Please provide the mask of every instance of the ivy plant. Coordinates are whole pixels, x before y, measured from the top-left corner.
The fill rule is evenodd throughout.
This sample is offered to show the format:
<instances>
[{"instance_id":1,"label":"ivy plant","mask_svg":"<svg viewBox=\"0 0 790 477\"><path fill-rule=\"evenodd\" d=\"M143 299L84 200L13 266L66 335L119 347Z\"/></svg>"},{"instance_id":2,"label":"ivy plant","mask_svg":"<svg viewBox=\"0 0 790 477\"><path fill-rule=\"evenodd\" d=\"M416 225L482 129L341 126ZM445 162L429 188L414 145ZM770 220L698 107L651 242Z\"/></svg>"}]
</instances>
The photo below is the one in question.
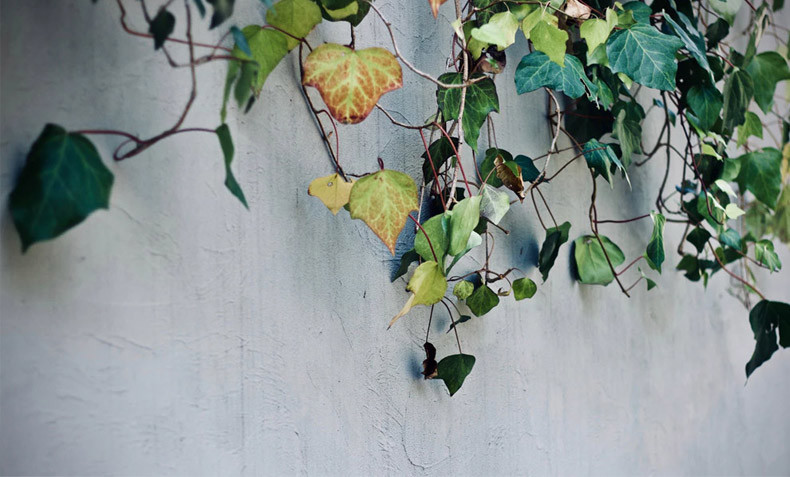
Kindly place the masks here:
<instances>
[{"instance_id":1,"label":"ivy plant","mask_svg":"<svg viewBox=\"0 0 790 477\"><path fill-rule=\"evenodd\" d=\"M72 130L48 123L32 145L8 203L24 251L36 243L54 238L85 220L95 210L109 207L113 175L88 137L100 134L119 137L113 160L128 160L175 134L216 134L228 191L247 208L245 195L233 172L234 141L225 120L234 103L241 114L249 114L260 95L265 95L267 78L289 54L297 55L304 97L328 152L327 176L305 179L309 194L323 202L332 214L362 220L395 257L399 237L410 222L416 228L411 248L402 255L394 280L404 280L409 294L400 311L392 310L391 327L417 307L428 307L423 376L443 381L453 396L473 369L477 358L461 351L462 324L489 314L504 300L533 300L561 253L570 255L579 284L617 287L628 298L643 281L647 292L657 286L652 276L668 270L704 284L721 270L735 281L734 292L746 307L755 342L755 351L744 367L747 378L780 347L790 347L790 305L764 296L756 282L753 269L781 270L776 244L790 241L790 119L780 83L789 79L787 29L776 23L783 0L756 4L746 0L659 0L623 3L604 0L473 0L444 7L446 0L428 0L423 11L438 20L443 9L452 17L452 52L446 71L425 72L416 68L398 46L395 28L372 0L263 0L261 23L234 25L234 0L188 0L167 2L156 11L149 11L145 1L116 0L122 30L146 41L173 66L191 70L190 96L173 127L146 137L111 129ZM412 132L426 152L412 160L422 163L422 179L386 167L381 158L377 170L352 173L341 166L339 125L363 122L375 109L395 126ZM546 153L533 158L498 147L493 119L501 110L497 88L514 88L518 94L546 94L551 140ZM500 222L514 206L530 207L543 230L535 280L515 267L499 270L490 265L495 242L509 239ZM662 158L665 166L652 209L636 217L600 218L596 198L608 188L635 191L628 172ZM542 190L563 186L561 174L578 161L589 169L588 222L573 224L554 215ZM218 127L183 127L197 94L197 68L220 61L228 67ZM398 121L378 103L381 96L402 87L404 68L435 92L436 104L422 113L428 120L411 123ZM600 230L651 220L653 233L644 237L644 252L630 256ZM433 314L447 312L458 353L443 350L440 361L429 334ZM323 21L346 23L350 31L349 44L324 43L314 47L306 37ZM382 45L361 49L355 47L355 27L364 21L381 22L389 37ZM508 67L505 53L521 34L530 48L515 66L514 84L503 84L498 75ZM226 29L216 44L194 42L193 29ZM681 234L677 256L669 256L664 244L665 227ZM645 120L652 115L662 120L658 134L644 135ZM741 33L734 26L735 18L748 16L747 29ZM482 266L462 258L479 248ZM137 15L126 10L134 3Z\"/></svg>"}]
</instances>

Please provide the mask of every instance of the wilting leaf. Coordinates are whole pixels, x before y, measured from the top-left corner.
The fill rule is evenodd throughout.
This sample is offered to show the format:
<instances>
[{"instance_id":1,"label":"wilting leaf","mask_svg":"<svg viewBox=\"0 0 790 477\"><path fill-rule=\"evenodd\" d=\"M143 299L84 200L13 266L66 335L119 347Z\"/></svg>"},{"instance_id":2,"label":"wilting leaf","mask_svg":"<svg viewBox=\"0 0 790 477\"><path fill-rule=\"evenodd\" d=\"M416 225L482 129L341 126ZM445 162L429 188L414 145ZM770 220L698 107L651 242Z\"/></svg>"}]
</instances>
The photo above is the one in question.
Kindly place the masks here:
<instances>
[{"instance_id":1,"label":"wilting leaf","mask_svg":"<svg viewBox=\"0 0 790 477\"><path fill-rule=\"evenodd\" d=\"M319 198L330 211L335 215L348 203L353 185L353 182L347 182L342 179L339 174L335 173L330 175L313 180L310 184L308 190L309 195Z\"/></svg>"},{"instance_id":2,"label":"wilting leaf","mask_svg":"<svg viewBox=\"0 0 790 477\"><path fill-rule=\"evenodd\" d=\"M517 301L525 299L532 298L537 290L537 286L534 281L529 278L524 278L518 279L513 282L512 286L514 297Z\"/></svg>"},{"instance_id":3,"label":"wilting leaf","mask_svg":"<svg viewBox=\"0 0 790 477\"><path fill-rule=\"evenodd\" d=\"M560 246L568 241L568 236L571 225L569 222L565 222L558 227L547 228L546 237L540 250L538 258L539 270L545 283L549 273L555 262Z\"/></svg>"},{"instance_id":4,"label":"wilting leaf","mask_svg":"<svg viewBox=\"0 0 790 477\"><path fill-rule=\"evenodd\" d=\"M401 317L410 311L413 306L420 305L432 305L438 302L443 298L447 288L447 282L443 274L441 266L436 261L426 261L419 266L414 272L407 286L407 290L413 292L401 310L391 321L387 327L390 327Z\"/></svg>"},{"instance_id":5,"label":"wilting leaf","mask_svg":"<svg viewBox=\"0 0 790 477\"><path fill-rule=\"evenodd\" d=\"M564 11L566 15L572 18L580 19L584 20L589 18L592 11L590 7L583 3L577 0L567 0Z\"/></svg>"},{"instance_id":6,"label":"wilting leaf","mask_svg":"<svg viewBox=\"0 0 790 477\"><path fill-rule=\"evenodd\" d=\"M438 10L441 5L447 1L448 0L428 0L434 18L438 18Z\"/></svg>"},{"instance_id":7,"label":"wilting leaf","mask_svg":"<svg viewBox=\"0 0 790 477\"><path fill-rule=\"evenodd\" d=\"M394 256L396 240L404 226L410 211L418 209L417 190L416 184L407 174L392 170L382 170L361 178L354 183L349 199L350 214L352 218L363 220L386 245Z\"/></svg>"},{"instance_id":8,"label":"wilting leaf","mask_svg":"<svg viewBox=\"0 0 790 477\"><path fill-rule=\"evenodd\" d=\"M461 354L444 357L438 364L438 371L437 378L444 381L451 396L455 394L461 387L465 379L471 371L475 363L475 357L471 355Z\"/></svg>"},{"instance_id":9,"label":"wilting leaf","mask_svg":"<svg viewBox=\"0 0 790 477\"><path fill-rule=\"evenodd\" d=\"M497 156L494 162L497 176L507 188L514 192L523 203L525 196L525 186L521 174L521 167L517 165L514 161L510 161L512 164L505 163L501 156Z\"/></svg>"},{"instance_id":10,"label":"wilting leaf","mask_svg":"<svg viewBox=\"0 0 790 477\"><path fill-rule=\"evenodd\" d=\"M661 213L651 212L651 217L654 223L654 225L650 241L647 246L645 255L649 267L661 273L661 266L665 258L664 244L663 237L663 232L666 219Z\"/></svg>"},{"instance_id":11,"label":"wilting leaf","mask_svg":"<svg viewBox=\"0 0 790 477\"><path fill-rule=\"evenodd\" d=\"M436 355L436 349L433 344L427 342L423 344L426 354L426 359L422 362L423 369L422 373L425 379L434 379L437 375L437 368L438 364L435 359Z\"/></svg>"},{"instance_id":12,"label":"wilting leaf","mask_svg":"<svg viewBox=\"0 0 790 477\"><path fill-rule=\"evenodd\" d=\"M60 126L48 123L32 146L16 184L9 198L9 207L12 218L21 239L23 252L36 242L52 239L80 223L95 210L108 208L110 194L114 179L113 175L103 163L94 145L84 135L68 132Z\"/></svg>"},{"instance_id":13,"label":"wilting leaf","mask_svg":"<svg viewBox=\"0 0 790 477\"><path fill-rule=\"evenodd\" d=\"M342 123L351 124L360 122L365 119L383 94L402 87L402 71L397 59L388 51L378 47L356 50L337 44L327 43L318 47L309 54L304 63L303 84L317 88L333 117Z\"/></svg>"}]
</instances>

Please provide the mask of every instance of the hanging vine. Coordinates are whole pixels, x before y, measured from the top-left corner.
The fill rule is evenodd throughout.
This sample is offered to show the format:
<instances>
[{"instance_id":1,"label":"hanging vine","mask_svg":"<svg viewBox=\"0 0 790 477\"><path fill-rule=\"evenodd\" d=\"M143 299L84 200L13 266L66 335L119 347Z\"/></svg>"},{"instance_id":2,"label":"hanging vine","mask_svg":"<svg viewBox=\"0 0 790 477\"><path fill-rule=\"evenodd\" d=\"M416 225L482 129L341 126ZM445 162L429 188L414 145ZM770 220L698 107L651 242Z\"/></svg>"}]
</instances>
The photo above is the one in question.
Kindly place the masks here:
<instances>
[{"instance_id":1,"label":"hanging vine","mask_svg":"<svg viewBox=\"0 0 790 477\"><path fill-rule=\"evenodd\" d=\"M365 0L264 0L265 24L229 28L214 45L194 41L193 28L206 26L207 9L202 0L165 1L154 13L143 0L115 0L124 32L151 42L173 68L189 68L192 85L183 110L171 128L148 137L111 129L77 130L48 123L32 146L8 203L24 251L35 243L59 236L96 210L108 207L114 177L88 136L115 135L120 140L112 155L115 162L131 158L172 136L185 133L217 135L225 166L227 189L247 208L245 195L232 170L234 147L226 116L232 102L246 115L263 92L267 77L290 52L298 55L303 95L329 155L330 175L313 180L307 190L336 215L346 208L351 218L364 221L395 256L397 239L410 221L416 228L412 249L402 254L395 280L407 275L408 300L389 322L390 327L417 305L429 307L423 376L443 380L452 396L475 365L475 357L462 351L461 324L491 312L503 298L530 299L536 294L537 282L515 267L502 270L490 266L496 244L510 233L498 224L513 206L531 207L545 234L536 265L544 282L571 235L571 224L554 214L542 190L563 184L561 174L573 163L584 160L590 172L589 224L578 224L571 255L579 283L605 286L614 282L627 297L643 282L647 291L657 286L648 274L659 273L667 260L663 236L668 224L682 231L676 267L691 281L707 281L721 270L738 284L733 290L748 310L756 347L746 366L747 377L781 346L790 347L790 304L769 300L758 288L753 269L777 271L782 267L772 241L790 242L790 123L787 99L776 86L788 78L788 29L774 18L784 0L757 5L748 0L659 0L625 3L597 0L506 1L502 0L454 0L451 69L438 75L418 70L400 48L392 24L375 3ZM501 111L497 89L497 75L507 67L505 52L523 33L531 49L515 67L515 89L520 94L545 90L551 142L545 154L532 158L498 148L492 114ZM421 182L380 162L378 170L357 174L343 170L339 125L362 122L375 108L396 127L408 129L424 148ZM628 171L654 160L665 162L663 178L655 194L655 208L632 218L600 217L596 203L604 183L610 188L631 187ZM182 127L198 95L196 68L219 61L228 65L219 127ZM403 67L436 91L436 107L422 115L430 120L413 124L396 120L379 102L380 97L403 86ZM602 231L649 219L654 226L641 255L629 257ZM458 352L436 361L437 349L430 341L430 322L440 309L448 313ZM305 37L323 20L350 24L349 43L312 46ZM356 49L354 28L363 20L383 23L390 38L382 47ZM212 9L208 29L228 24L235 0L205 0ZM453 271L464 255L483 246L482 266L460 275ZM645 144L642 124L651 113L663 119L654 144ZM429 0L424 12L436 17L446 0ZM744 32L736 31L736 17L749 16ZM488 150L479 149L481 133L488 136ZM173 34L183 22L184 37ZM757 147L770 139L776 147ZM774 52L763 45L784 45ZM668 179L681 176L674 188ZM126 11L134 4L133 20Z\"/></svg>"}]
</instances>

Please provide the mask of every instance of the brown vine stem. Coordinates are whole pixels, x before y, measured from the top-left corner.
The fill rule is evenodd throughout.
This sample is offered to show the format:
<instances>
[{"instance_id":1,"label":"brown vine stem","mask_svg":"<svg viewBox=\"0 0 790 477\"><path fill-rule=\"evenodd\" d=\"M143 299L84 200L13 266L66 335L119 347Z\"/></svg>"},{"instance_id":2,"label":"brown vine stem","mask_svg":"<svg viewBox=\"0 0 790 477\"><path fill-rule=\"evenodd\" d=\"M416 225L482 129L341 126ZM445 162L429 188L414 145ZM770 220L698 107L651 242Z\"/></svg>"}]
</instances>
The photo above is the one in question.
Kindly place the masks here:
<instances>
[{"instance_id":1,"label":"brown vine stem","mask_svg":"<svg viewBox=\"0 0 790 477\"><path fill-rule=\"evenodd\" d=\"M471 188L470 187L462 165L460 159L460 153L461 139L459 139L459 144L458 149L455 145L450 135L438 122L434 121L432 124L438 128L447 139L457 158L456 165L461 171L462 176L469 196L472 196ZM455 182L449 192L454 196ZM462 139L462 126L458 129Z\"/></svg>"},{"instance_id":2,"label":"brown vine stem","mask_svg":"<svg viewBox=\"0 0 790 477\"><path fill-rule=\"evenodd\" d=\"M458 348L459 352L459 354L463 354L462 351L459 337L455 320L453 318L452 313L449 307L445 302L445 299L442 299L440 302L444 305L448 312L452 325L452 329L454 330Z\"/></svg>"},{"instance_id":3,"label":"brown vine stem","mask_svg":"<svg viewBox=\"0 0 790 477\"><path fill-rule=\"evenodd\" d=\"M621 290L626 296L630 298L628 291L623 285L604 246L603 242L598 233L596 222L597 218L597 212L595 204L597 191L597 186L595 177L591 168L590 173L593 185L593 189L591 197L591 204L589 210L589 214L590 226L593 233L600 246L612 274L615 280L618 284Z\"/></svg>"}]
</instances>

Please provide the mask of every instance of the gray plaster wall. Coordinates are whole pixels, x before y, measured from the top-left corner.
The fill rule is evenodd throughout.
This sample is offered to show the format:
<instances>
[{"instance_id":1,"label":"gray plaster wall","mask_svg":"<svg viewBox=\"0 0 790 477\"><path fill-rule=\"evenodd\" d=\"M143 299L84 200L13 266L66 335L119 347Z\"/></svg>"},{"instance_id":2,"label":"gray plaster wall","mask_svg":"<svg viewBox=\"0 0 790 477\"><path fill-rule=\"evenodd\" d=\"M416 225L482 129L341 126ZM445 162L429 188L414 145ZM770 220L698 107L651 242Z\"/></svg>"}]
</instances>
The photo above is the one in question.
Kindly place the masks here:
<instances>
[{"instance_id":1,"label":"gray plaster wall","mask_svg":"<svg viewBox=\"0 0 790 477\"><path fill-rule=\"evenodd\" d=\"M745 384L743 367L754 348L745 309L727 292L733 283L719 273L705 290L672 270L677 259L672 252L657 289L648 294L640 285L629 300L614 287L583 287L574 282L569 265L570 247L564 247L551 275L532 300L516 303L506 298L496 311L461 326L462 348L479 359L461 391L450 399L442 382L423 381L419 373L428 312L418 307L387 332L386 325L407 298L404 281L389 282L396 262L369 229L342 210L336 218L306 192L309 181L332 170L297 86L298 66L289 56L267 80L261 100L247 116L232 110L229 121L236 143L235 170L251 204L248 212L223 188L224 170L216 137L200 134L176 136L125 162L109 165L116 177L110 206L57 240L36 245L24 256L4 202L1 220L0 369L0 474L159 475L372 475L787 474L790 470L790 355L782 349ZM0 9L1 83L0 191L5 202L29 147L47 121L78 129L108 127L149 136L173 124L188 97L188 70L171 70L149 42L122 33L116 2L75 0L3 0ZM395 128L376 111L360 126L341 128L341 161L353 173L375 170L376 158L419 179L422 147L418 134ZM544 93L515 96L512 71L527 47L522 37L509 54L508 70L497 79L502 111L493 116L499 146L516 153L538 156L550 146ZM449 52L451 5L445 5L435 22L424 2L381 2L380 7L393 22L401 49L420 68L439 75ZM513 234L497 242L497 266L517 266L539 282L535 261L543 233L530 206L515 207L502 224ZM650 210L662 165L657 161L631 172L632 191L621 181L613 191L601 187L601 216L624 219ZM571 238L587 232L587 205L592 186L580 161L545 191L559 220L572 221ZM381 100L402 121L421 122L435 106L433 86L405 70L403 88ZM225 65L200 67L198 99L187 126L216 127ZM608 226L605 230L631 258L642 252L652 225L643 221L626 228ZM456 350L446 314L438 311L430 334L442 357ZM360 46L387 45L386 29L370 15L356 33ZM788 270L771 278L758 275L766 294L788 300ZM348 42L345 25L320 25L309 40ZM261 20L254 2L243 2L234 18L241 25ZM108 163L117 138L92 137ZM680 228L667 225L667 251L676 250ZM408 249L413 230L402 235L398 252ZM200 40L216 40L215 34L201 30ZM136 13L129 21L143 29ZM652 117L646 131L659 127Z\"/></svg>"}]
</instances>

